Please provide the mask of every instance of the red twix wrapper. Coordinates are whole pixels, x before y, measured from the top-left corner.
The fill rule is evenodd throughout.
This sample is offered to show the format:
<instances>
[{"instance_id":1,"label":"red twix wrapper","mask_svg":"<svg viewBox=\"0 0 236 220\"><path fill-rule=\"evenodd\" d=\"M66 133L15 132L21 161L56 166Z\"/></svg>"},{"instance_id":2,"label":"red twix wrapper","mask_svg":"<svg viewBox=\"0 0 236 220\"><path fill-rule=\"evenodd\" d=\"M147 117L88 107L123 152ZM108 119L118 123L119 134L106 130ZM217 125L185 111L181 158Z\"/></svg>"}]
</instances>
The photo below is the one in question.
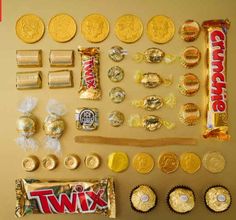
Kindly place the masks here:
<instances>
[{"instance_id":1,"label":"red twix wrapper","mask_svg":"<svg viewBox=\"0 0 236 220\"><path fill-rule=\"evenodd\" d=\"M226 82L227 75L226 72L227 38L227 31L229 28L230 24L228 20L211 20L207 21L204 21L202 25L206 32L207 36L207 45L208 77L208 95L207 116L206 129L203 135L206 138L215 137L221 140L228 140L230 137L228 133L228 112Z\"/></svg>"}]
</instances>

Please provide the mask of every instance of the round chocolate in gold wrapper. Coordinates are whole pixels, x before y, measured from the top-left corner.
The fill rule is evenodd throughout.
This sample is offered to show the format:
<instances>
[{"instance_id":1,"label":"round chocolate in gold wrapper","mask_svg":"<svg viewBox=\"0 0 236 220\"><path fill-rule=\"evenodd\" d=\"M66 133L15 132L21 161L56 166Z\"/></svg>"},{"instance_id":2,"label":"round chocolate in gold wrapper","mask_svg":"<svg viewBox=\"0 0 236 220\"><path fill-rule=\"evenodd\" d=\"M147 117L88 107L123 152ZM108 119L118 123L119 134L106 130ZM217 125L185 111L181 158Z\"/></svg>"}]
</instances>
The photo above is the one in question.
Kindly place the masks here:
<instances>
[{"instance_id":1,"label":"round chocolate in gold wrapper","mask_svg":"<svg viewBox=\"0 0 236 220\"><path fill-rule=\"evenodd\" d=\"M90 153L92 154L87 155L85 158L84 162L86 167L90 169L96 169L100 166L100 162L101 160L99 155L95 153Z\"/></svg>"},{"instance_id":2,"label":"round chocolate in gold wrapper","mask_svg":"<svg viewBox=\"0 0 236 220\"><path fill-rule=\"evenodd\" d=\"M177 213L184 214L190 212L195 206L195 197L193 192L189 187L183 186L177 186L170 191L167 197L167 201L169 206L171 210Z\"/></svg>"},{"instance_id":3,"label":"round chocolate in gold wrapper","mask_svg":"<svg viewBox=\"0 0 236 220\"><path fill-rule=\"evenodd\" d=\"M137 154L133 157L133 159L132 164L134 168L137 172L142 174L146 174L151 172L154 166L154 160L150 154L146 153L139 153Z\"/></svg>"},{"instance_id":4,"label":"round chocolate in gold wrapper","mask_svg":"<svg viewBox=\"0 0 236 220\"><path fill-rule=\"evenodd\" d=\"M200 87L200 83L198 78L195 74L189 73L187 73L180 77L180 81L178 86L180 93L186 96L191 96L195 95L198 91Z\"/></svg>"},{"instance_id":5,"label":"round chocolate in gold wrapper","mask_svg":"<svg viewBox=\"0 0 236 220\"><path fill-rule=\"evenodd\" d=\"M30 113L24 115L19 117L17 121L17 131L23 136L27 138L28 138L33 135L36 131L36 118Z\"/></svg>"},{"instance_id":6,"label":"round chocolate in gold wrapper","mask_svg":"<svg viewBox=\"0 0 236 220\"><path fill-rule=\"evenodd\" d=\"M57 42L67 42L69 41L75 36L77 29L76 23L73 17L67 14L61 13L62 14L58 14L51 18L51 19L48 26L49 32L49 33L53 39L54 40Z\"/></svg>"},{"instance_id":7,"label":"round chocolate in gold wrapper","mask_svg":"<svg viewBox=\"0 0 236 220\"><path fill-rule=\"evenodd\" d=\"M179 161L178 157L175 153L169 152L165 152L167 153L163 153L159 156L158 161L158 166L162 172L167 173L167 174L175 172L178 169L179 165Z\"/></svg>"},{"instance_id":8,"label":"round chocolate in gold wrapper","mask_svg":"<svg viewBox=\"0 0 236 220\"><path fill-rule=\"evenodd\" d=\"M192 103L187 103L183 105L182 105L179 112L179 118L182 123L188 126L192 126L196 124L199 120L201 115L199 107L196 104Z\"/></svg>"},{"instance_id":9,"label":"round chocolate in gold wrapper","mask_svg":"<svg viewBox=\"0 0 236 220\"><path fill-rule=\"evenodd\" d=\"M109 23L107 19L103 15L94 13L89 15L84 18L81 24L81 31L85 39L90 42L97 43L98 43L106 39L109 33Z\"/></svg>"},{"instance_id":10,"label":"round chocolate in gold wrapper","mask_svg":"<svg viewBox=\"0 0 236 220\"><path fill-rule=\"evenodd\" d=\"M136 16L131 14L125 14L127 15L123 15L117 19L115 26L115 33L118 39L123 42L126 43L133 43L140 39L142 35L143 31L143 26L142 22L139 17Z\"/></svg>"},{"instance_id":11,"label":"round chocolate in gold wrapper","mask_svg":"<svg viewBox=\"0 0 236 220\"><path fill-rule=\"evenodd\" d=\"M149 116L144 116L143 119L142 123L144 128L149 131L154 131L158 129L162 126L162 121L158 116L154 115L147 115Z\"/></svg>"},{"instance_id":12,"label":"round chocolate in gold wrapper","mask_svg":"<svg viewBox=\"0 0 236 220\"><path fill-rule=\"evenodd\" d=\"M219 173L223 171L225 167L225 159L223 155L220 152L214 151L206 153L203 157L203 165L209 172L214 173Z\"/></svg>"},{"instance_id":13,"label":"round chocolate in gold wrapper","mask_svg":"<svg viewBox=\"0 0 236 220\"><path fill-rule=\"evenodd\" d=\"M205 199L205 203L208 209L209 209L213 212L218 213L223 212L229 209L231 205L231 195L228 189L227 189L223 186L211 186L206 192L204 197Z\"/></svg>"},{"instance_id":14,"label":"round chocolate in gold wrapper","mask_svg":"<svg viewBox=\"0 0 236 220\"><path fill-rule=\"evenodd\" d=\"M146 213L150 211L156 206L157 202L157 198L156 194L152 188L146 185L141 185L136 187L131 191L130 197L131 205L131 206L134 210L142 213Z\"/></svg>"},{"instance_id":15,"label":"round chocolate in gold wrapper","mask_svg":"<svg viewBox=\"0 0 236 220\"><path fill-rule=\"evenodd\" d=\"M173 22L172 19L166 16L158 15L160 16L155 16L150 19L147 25L147 33L150 40L156 43L162 44L165 43L169 42L173 37L175 32L175 27Z\"/></svg>"},{"instance_id":16,"label":"round chocolate in gold wrapper","mask_svg":"<svg viewBox=\"0 0 236 220\"><path fill-rule=\"evenodd\" d=\"M119 46L113 46L113 48L112 46L110 50L109 48L108 54L109 58L115 62L119 62L122 61L127 53L128 52L121 47Z\"/></svg>"},{"instance_id":17,"label":"round chocolate in gold wrapper","mask_svg":"<svg viewBox=\"0 0 236 220\"><path fill-rule=\"evenodd\" d=\"M151 72L147 72L149 73L140 74L136 74L135 79L137 82L143 84L144 87L149 88L155 88L159 86L164 82L162 78L161 78L159 74Z\"/></svg>"},{"instance_id":18,"label":"round chocolate in gold wrapper","mask_svg":"<svg viewBox=\"0 0 236 220\"><path fill-rule=\"evenodd\" d=\"M152 111L160 109L163 105L164 101L163 98L162 98L159 96L153 95L149 95L151 96L147 96L145 99L144 97L143 104L145 110Z\"/></svg>"},{"instance_id":19,"label":"round chocolate in gold wrapper","mask_svg":"<svg viewBox=\"0 0 236 220\"><path fill-rule=\"evenodd\" d=\"M16 30L16 34L23 42L28 43L33 43L37 42L43 37L45 29L44 24L41 18L36 15L32 14L26 14L22 16L17 20L15 28Z\"/></svg>"},{"instance_id":20,"label":"round chocolate in gold wrapper","mask_svg":"<svg viewBox=\"0 0 236 220\"><path fill-rule=\"evenodd\" d=\"M78 155L72 154L67 155L64 159L64 164L65 168L72 170L77 169L80 164L80 159Z\"/></svg>"},{"instance_id":21,"label":"round chocolate in gold wrapper","mask_svg":"<svg viewBox=\"0 0 236 220\"><path fill-rule=\"evenodd\" d=\"M198 48L197 48L193 46L190 46L188 47L184 50L182 55L181 56L181 62L183 66L187 68L191 68L197 65L199 62L201 58L201 53Z\"/></svg>"},{"instance_id":22,"label":"round chocolate in gold wrapper","mask_svg":"<svg viewBox=\"0 0 236 220\"><path fill-rule=\"evenodd\" d=\"M42 159L42 165L45 169L50 170L52 170L56 168L58 164L58 159L55 155L49 154L51 155L48 155Z\"/></svg>"},{"instance_id":23,"label":"round chocolate in gold wrapper","mask_svg":"<svg viewBox=\"0 0 236 220\"><path fill-rule=\"evenodd\" d=\"M111 126L116 127L117 127L121 126L124 122L125 118L123 113L119 111L114 111L110 113L108 118Z\"/></svg>"},{"instance_id":24,"label":"round chocolate in gold wrapper","mask_svg":"<svg viewBox=\"0 0 236 220\"><path fill-rule=\"evenodd\" d=\"M182 25L179 30L180 35L183 40L187 42L191 42L197 39L199 35L201 29L199 24L197 24L199 23L193 20L186 20Z\"/></svg>"},{"instance_id":25,"label":"round chocolate in gold wrapper","mask_svg":"<svg viewBox=\"0 0 236 220\"><path fill-rule=\"evenodd\" d=\"M111 153L108 157L108 165L109 169L113 171L114 172L121 172L127 169L129 165L129 159L126 153L122 152L113 152L115 153Z\"/></svg>"},{"instance_id":26,"label":"round chocolate in gold wrapper","mask_svg":"<svg viewBox=\"0 0 236 220\"><path fill-rule=\"evenodd\" d=\"M38 157L34 156L35 155L32 155L28 156L22 160L22 166L25 171L30 172L35 171L39 166L39 161Z\"/></svg>"},{"instance_id":27,"label":"round chocolate in gold wrapper","mask_svg":"<svg viewBox=\"0 0 236 220\"><path fill-rule=\"evenodd\" d=\"M108 75L109 79L113 82L120 82L124 77L124 71L121 67L117 66L115 66L111 67L108 71Z\"/></svg>"},{"instance_id":28,"label":"round chocolate in gold wrapper","mask_svg":"<svg viewBox=\"0 0 236 220\"><path fill-rule=\"evenodd\" d=\"M145 61L149 63L158 63L162 61L165 55L165 54L161 49L157 48L148 48L144 53Z\"/></svg>"},{"instance_id":29,"label":"round chocolate in gold wrapper","mask_svg":"<svg viewBox=\"0 0 236 220\"><path fill-rule=\"evenodd\" d=\"M112 101L112 102L116 103L120 103L124 101L126 94L124 90L122 88L118 87L114 87L114 89L113 87L109 93L110 98Z\"/></svg>"},{"instance_id":30,"label":"round chocolate in gold wrapper","mask_svg":"<svg viewBox=\"0 0 236 220\"><path fill-rule=\"evenodd\" d=\"M183 170L188 173L192 174L196 172L200 169L201 165L201 160L197 154L191 152L187 152L182 154L181 153L180 160L180 165Z\"/></svg>"}]
</instances>

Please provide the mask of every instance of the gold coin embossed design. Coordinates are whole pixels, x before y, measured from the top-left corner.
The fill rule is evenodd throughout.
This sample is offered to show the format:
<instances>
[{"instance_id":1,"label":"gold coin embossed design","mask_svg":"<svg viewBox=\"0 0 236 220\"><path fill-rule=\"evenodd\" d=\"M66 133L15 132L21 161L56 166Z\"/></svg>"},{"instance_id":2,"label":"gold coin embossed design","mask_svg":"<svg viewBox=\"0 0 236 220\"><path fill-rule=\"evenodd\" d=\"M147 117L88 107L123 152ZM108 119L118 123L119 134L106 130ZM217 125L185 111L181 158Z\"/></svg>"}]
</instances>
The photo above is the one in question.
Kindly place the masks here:
<instances>
[{"instance_id":1,"label":"gold coin embossed design","mask_svg":"<svg viewBox=\"0 0 236 220\"><path fill-rule=\"evenodd\" d=\"M147 153L139 153L135 155L132 162L133 167L134 167L137 172L142 174L146 174L151 172L154 166L154 160L151 155L150 155Z\"/></svg>"},{"instance_id":2,"label":"gold coin embossed design","mask_svg":"<svg viewBox=\"0 0 236 220\"><path fill-rule=\"evenodd\" d=\"M85 39L90 42L97 43L102 41L106 39L109 33L109 23L107 19L103 15L97 14L90 14L84 18L81 24L81 31Z\"/></svg>"},{"instance_id":3,"label":"gold coin embossed design","mask_svg":"<svg viewBox=\"0 0 236 220\"><path fill-rule=\"evenodd\" d=\"M49 32L52 38L57 42L67 42L71 40L75 35L77 30L77 26L75 21L73 17L67 14L60 13L62 14L58 14L51 18L51 19L48 26Z\"/></svg>"},{"instance_id":4,"label":"gold coin embossed design","mask_svg":"<svg viewBox=\"0 0 236 220\"><path fill-rule=\"evenodd\" d=\"M29 44L37 42L42 38L44 34L45 28L44 24L41 18L36 15L32 14L25 14L18 19L15 26L16 34L20 40L21 39L24 42Z\"/></svg>"},{"instance_id":5,"label":"gold coin embossed design","mask_svg":"<svg viewBox=\"0 0 236 220\"><path fill-rule=\"evenodd\" d=\"M209 172L214 173L218 173L222 172L225 167L225 160L223 156L220 152L214 151L213 152L209 152L205 154L202 161L203 165Z\"/></svg>"},{"instance_id":6,"label":"gold coin embossed design","mask_svg":"<svg viewBox=\"0 0 236 220\"><path fill-rule=\"evenodd\" d=\"M196 153L189 152L185 152L187 153L183 153L180 157L180 165L183 170L188 173L192 174L196 172L200 169L201 165L201 160L198 155L194 154Z\"/></svg>"},{"instance_id":7,"label":"gold coin embossed design","mask_svg":"<svg viewBox=\"0 0 236 220\"><path fill-rule=\"evenodd\" d=\"M174 35L175 31L175 27L173 22L169 17L163 16L159 15L161 16L155 16L150 19L147 25L147 33L150 40L156 43L160 43L161 44L166 43L172 39Z\"/></svg>"},{"instance_id":8,"label":"gold coin embossed design","mask_svg":"<svg viewBox=\"0 0 236 220\"><path fill-rule=\"evenodd\" d=\"M179 164L179 160L177 155L176 154L171 152L166 152L168 153L164 153L159 156L158 161L158 166L163 172L168 174L174 172L178 169Z\"/></svg>"},{"instance_id":9,"label":"gold coin embossed design","mask_svg":"<svg viewBox=\"0 0 236 220\"><path fill-rule=\"evenodd\" d=\"M131 14L127 14L118 18L115 25L115 33L118 39L123 42L128 43L133 43L140 39L142 35L143 31L143 26L142 22L139 17L136 16Z\"/></svg>"}]
</instances>

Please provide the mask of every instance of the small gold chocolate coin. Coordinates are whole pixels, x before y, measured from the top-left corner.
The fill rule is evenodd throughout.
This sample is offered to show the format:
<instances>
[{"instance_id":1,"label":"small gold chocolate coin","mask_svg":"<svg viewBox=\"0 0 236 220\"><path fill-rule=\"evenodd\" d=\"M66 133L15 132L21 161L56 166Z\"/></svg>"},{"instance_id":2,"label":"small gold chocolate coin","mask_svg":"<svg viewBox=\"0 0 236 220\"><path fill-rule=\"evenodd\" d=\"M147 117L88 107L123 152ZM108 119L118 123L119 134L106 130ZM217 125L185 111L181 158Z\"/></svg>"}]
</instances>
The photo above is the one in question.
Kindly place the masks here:
<instances>
[{"instance_id":1,"label":"small gold chocolate coin","mask_svg":"<svg viewBox=\"0 0 236 220\"><path fill-rule=\"evenodd\" d=\"M76 169L80 164L80 159L77 155L73 154L71 154L67 155L64 159L64 164L65 168L72 170Z\"/></svg>"},{"instance_id":2,"label":"small gold chocolate coin","mask_svg":"<svg viewBox=\"0 0 236 220\"><path fill-rule=\"evenodd\" d=\"M115 33L118 39L123 42L128 43L133 43L137 41L137 40L141 38L143 31L143 26L142 22L139 17L136 16L131 14L127 14L118 18L115 25Z\"/></svg>"},{"instance_id":3,"label":"small gold chocolate coin","mask_svg":"<svg viewBox=\"0 0 236 220\"><path fill-rule=\"evenodd\" d=\"M163 172L168 174L174 172L178 169L179 164L179 160L177 155L176 154L171 152L166 152L168 153L164 153L159 156L158 161L158 166L161 170Z\"/></svg>"},{"instance_id":4,"label":"small gold chocolate coin","mask_svg":"<svg viewBox=\"0 0 236 220\"><path fill-rule=\"evenodd\" d=\"M133 159L132 164L134 168L137 172L142 174L146 174L151 172L154 166L154 160L150 154L146 153L139 153L137 154L133 157Z\"/></svg>"},{"instance_id":5,"label":"small gold chocolate coin","mask_svg":"<svg viewBox=\"0 0 236 220\"><path fill-rule=\"evenodd\" d=\"M90 169L95 169L99 167L100 165L100 159L99 155L98 155L94 153L87 155L85 158L84 162L86 167Z\"/></svg>"},{"instance_id":6,"label":"small gold chocolate coin","mask_svg":"<svg viewBox=\"0 0 236 220\"><path fill-rule=\"evenodd\" d=\"M219 152L215 151L211 152L209 152L204 155L203 158L202 162L204 167L210 172L213 173L219 173L223 171L225 167L225 159L223 155Z\"/></svg>"},{"instance_id":7,"label":"small gold chocolate coin","mask_svg":"<svg viewBox=\"0 0 236 220\"><path fill-rule=\"evenodd\" d=\"M197 39L199 35L201 28L200 30L200 26L197 21L191 20L186 20L182 25L179 30L179 33L182 39L187 42L191 42Z\"/></svg>"},{"instance_id":8,"label":"small gold chocolate coin","mask_svg":"<svg viewBox=\"0 0 236 220\"><path fill-rule=\"evenodd\" d=\"M115 153L111 153L108 157L108 165L109 169L113 171L114 172L121 172L127 169L129 165L129 159L126 153L122 152L113 152Z\"/></svg>"},{"instance_id":9,"label":"small gold chocolate coin","mask_svg":"<svg viewBox=\"0 0 236 220\"><path fill-rule=\"evenodd\" d=\"M41 18L36 15L32 14L25 14L18 19L15 26L16 34L23 42L31 44L37 42L43 37L45 29L44 24Z\"/></svg>"},{"instance_id":10,"label":"small gold chocolate coin","mask_svg":"<svg viewBox=\"0 0 236 220\"><path fill-rule=\"evenodd\" d=\"M187 152L182 154L181 153L180 160L180 165L183 170L188 173L192 174L196 172L200 169L201 165L201 160L197 154L191 152Z\"/></svg>"},{"instance_id":11,"label":"small gold chocolate coin","mask_svg":"<svg viewBox=\"0 0 236 220\"><path fill-rule=\"evenodd\" d=\"M60 42L61 43L70 41L75 35L77 30L76 22L75 21L73 17L67 14L61 13L62 14L58 14L51 18L51 19L48 26L49 32L51 36L56 42Z\"/></svg>"},{"instance_id":12,"label":"small gold chocolate coin","mask_svg":"<svg viewBox=\"0 0 236 220\"><path fill-rule=\"evenodd\" d=\"M39 166L39 160L36 156L32 155L30 156L29 156L23 159L22 162L22 166L25 171L30 172L35 171Z\"/></svg>"},{"instance_id":13,"label":"small gold chocolate coin","mask_svg":"<svg viewBox=\"0 0 236 220\"><path fill-rule=\"evenodd\" d=\"M175 27L173 22L172 19L166 16L158 15L160 16L155 16L150 19L147 25L147 34L150 40L156 43L162 44L165 43L169 42L173 37L175 32Z\"/></svg>"},{"instance_id":14,"label":"small gold chocolate coin","mask_svg":"<svg viewBox=\"0 0 236 220\"><path fill-rule=\"evenodd\" d=\"M51 155L48 155L42 159L42 165L45 169L50 170L52 170L56 168L58 164L58 159L55 155L49 154Z\"/></svg>"},{"instance_id":15,"label":"small gold chocolate coin","mask_svg":"<svg viewBox=\"0 0 236 220\"><path fill-rule=\"evenodd\" d=\"M107 19L103 15L99 14L90 14L84 18L81 24L81 31L85 39L90 42L97 43L102 41L106 39L109 33L109 23Z\"/></svg>"},{"instance_id":16,"label":"small gold chocolate coin","mask_svg":"<svg viewBox=\"0 0 236 220\"><path fill-rule=\"evenodd\" d=\"M188 126L192 126L196 124L199 120L201 115L199 107L196 104L192 103L187 103L183 105L182 105L179 112L179 118L182 123Z\"/></svg>"},{"instance_id":17,"label":"small gold chocolate coin","mask_svg":"<svg viewBox=\"0 0 236 220\"><path fill-rule=\"evenodd\" d=\"M198 91L200 87L200 83L198 78L195 74L189 73L187 73L180 77L180 81L178 86L180 93L186 96L191 96L195 95Z\"/></svg>"}]
</instances>

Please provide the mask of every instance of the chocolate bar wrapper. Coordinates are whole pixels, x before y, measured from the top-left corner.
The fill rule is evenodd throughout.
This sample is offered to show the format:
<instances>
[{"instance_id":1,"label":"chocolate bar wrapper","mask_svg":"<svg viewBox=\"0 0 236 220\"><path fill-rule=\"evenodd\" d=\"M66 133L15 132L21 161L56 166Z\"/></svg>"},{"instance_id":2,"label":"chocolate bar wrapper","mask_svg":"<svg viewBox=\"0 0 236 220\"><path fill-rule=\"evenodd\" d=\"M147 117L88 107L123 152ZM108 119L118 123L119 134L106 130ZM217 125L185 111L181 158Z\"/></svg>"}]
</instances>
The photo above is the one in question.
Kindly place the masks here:
<instances>
[{"instance_id":1,"label":"chocolate bar wrapper","mask_svg":"<svg viewBox=\"0 0 236 220\"><path fill-rule=\"evenodd\" d=\"M205 21L202 25L205 30L207 38L207 46L208 54L207 52L208 70L208 101L207 114L206 129L203 135L206 138L215 137L221 140L228 140L230 137L228 133L228 109L227 100L226 79L227 75L226 70L227 40L227 31L230 25L228 20L211 20Z\"/></svg>"},{"instance_id":2,"label":"chocolate bar wrapper","mask_svg":"<svg viewBox=\"0 0 236 220\"><path fill-rule=\"evenodd\" d=\"M115 196L113 178L104 178L106 179L87 181L51 181L43 182L39 180L33 179L16 179L16 202L15 217L21 217L30 214L71 214L75 213L86 214L92 213L101 214L112 218L116 218Z\"/></svg>"}]
</instances>

